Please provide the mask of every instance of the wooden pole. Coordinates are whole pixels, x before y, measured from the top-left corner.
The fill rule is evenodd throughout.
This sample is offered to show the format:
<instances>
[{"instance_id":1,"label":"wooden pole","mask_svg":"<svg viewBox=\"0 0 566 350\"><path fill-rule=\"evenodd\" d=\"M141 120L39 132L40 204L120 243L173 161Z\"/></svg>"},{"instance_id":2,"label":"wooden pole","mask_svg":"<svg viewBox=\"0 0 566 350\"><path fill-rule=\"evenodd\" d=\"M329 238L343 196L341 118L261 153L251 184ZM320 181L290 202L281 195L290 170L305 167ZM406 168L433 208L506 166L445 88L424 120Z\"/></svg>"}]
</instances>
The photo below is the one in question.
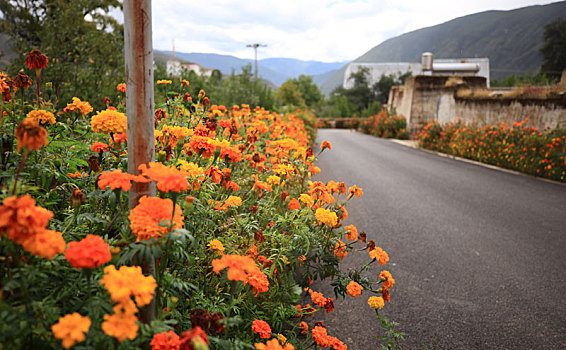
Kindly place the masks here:
<instances>
[{"instance_id":1,"label":"wooden pole","mask_svg":"<svg viewBox=\"0 0 566 350\"><path fill-rule=\"evenodd\" d=\"M125 0L123 4L124 14L124 31L125 71L127 91L126 91L128 151L128 172L132 174L138 174L140 164L146 164L155 159L154 135L154 97L152 35L151 0ZM134 208L138 203L140 198L145 195L154 197L156 192L154 183L134 183L129 192L129 209ZM140 311L141 321L145 323L151 322L155 314L155 298L152 303ZM146 259L141 263L144 274L155 276L155 259Z\"/></svg>"}]
</instances>

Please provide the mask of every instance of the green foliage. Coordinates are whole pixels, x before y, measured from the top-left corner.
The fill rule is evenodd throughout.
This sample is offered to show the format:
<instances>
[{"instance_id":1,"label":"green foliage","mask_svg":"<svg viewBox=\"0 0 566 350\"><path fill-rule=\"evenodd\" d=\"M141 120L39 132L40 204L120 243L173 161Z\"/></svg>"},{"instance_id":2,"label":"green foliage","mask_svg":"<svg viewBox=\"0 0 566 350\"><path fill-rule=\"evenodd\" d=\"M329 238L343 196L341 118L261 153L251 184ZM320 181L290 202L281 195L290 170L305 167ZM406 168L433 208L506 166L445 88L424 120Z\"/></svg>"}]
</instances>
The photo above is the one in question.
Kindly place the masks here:
<instances>
[{"instance_id":1,"label":"green foliage","mask_svg":"<svg viewBox=\"0 0 566 350\"><path fill-rule=\"evenodd\" d=\"M123 48L123 27L112 17L106 14L112 7L121 7L119 0L79 0L11 1L0 1L0 10L4 16L3 26L5 31L10 34L15 42L14 48L20 57L13 61L8 73L15 75L23 66L26 54L33 48L38 49L49 57L49 69L42 72L41 83L52 83L48 95L44 95L44 99L51 98L56 107L65 106L75 96L89 101L95 109L102 109L104 96L114 95L117 83L122 82L124 77ZM26 69L29 75L35 78L35 72L30 72Z\"/></svg>"},{"instance_id":2,"label":"green foliage","mask_svg":"<svg viewBox=\"0 0 566 350\"><path fill-rule=\"evenodd\" d=\"M544 31L544 45L540 50L543 57L543 63L541 67L541 72L546 72L552 77L559 78L563 70L566 69L566 19L557 20L546 25Z\"/></svg>"},{"instance_id":3,"label":"green foliage","mask_svg":"<svg viewBox=\"0 0 566 350\"><path fill-rule=\"evenodd\" d=\"M503 79L499 80L490 79L490 87L505 87L528 86L543 86L555 84L557 81L556 76L550 75L540 72L534 74L527 74L522 76L513 74L508 76Z\"/></svg>"},{"instance_id":4,"label":"green foliage","mask_svg":"<svg viewBox=\"0 0 566 350\"><path fill-rule=\"evenodd\" d=\"M311 76L301 75L298 78L290 79L283 83L276 92L276 96L280 105L296 106L303 108L313 108L318 106L323 101L324 97L316 84L314 84Z\"/></svg>"}]
</instances>

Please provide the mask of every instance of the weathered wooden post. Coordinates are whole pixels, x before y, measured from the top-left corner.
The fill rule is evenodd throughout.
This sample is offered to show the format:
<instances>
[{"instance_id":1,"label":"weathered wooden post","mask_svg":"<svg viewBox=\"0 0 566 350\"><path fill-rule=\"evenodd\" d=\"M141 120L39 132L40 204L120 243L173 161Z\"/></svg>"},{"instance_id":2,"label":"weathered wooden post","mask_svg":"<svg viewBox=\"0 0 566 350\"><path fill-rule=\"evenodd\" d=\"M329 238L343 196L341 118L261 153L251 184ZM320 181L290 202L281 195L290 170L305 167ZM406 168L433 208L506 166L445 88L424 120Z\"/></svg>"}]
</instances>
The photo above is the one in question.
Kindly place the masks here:
<instances>
[{"instance_id":1,"label":"weathered wooden post","mask_svg":"<svg viewBox=\"0 0 566 350\"><path fill-rule=\"evenodd\" d=\"M155 160L154 135L154 98L153 75L152 29L151 6L151 0L125 0L123 4L124 14L124 25L125 77L127 89L126 94L127 113L128 161L128 172L132 174L139 174L138 166ZM155 186L154 182L146 183L134 183L129 193L129 209L134 208L138 203L140 198L145 195L155 196ZM155 301L141 311L141 321L148 324L153 319L155 311ZM152 259L141 262L144 273L155 276L155 261Z\"/></svg>"}]
</instances>

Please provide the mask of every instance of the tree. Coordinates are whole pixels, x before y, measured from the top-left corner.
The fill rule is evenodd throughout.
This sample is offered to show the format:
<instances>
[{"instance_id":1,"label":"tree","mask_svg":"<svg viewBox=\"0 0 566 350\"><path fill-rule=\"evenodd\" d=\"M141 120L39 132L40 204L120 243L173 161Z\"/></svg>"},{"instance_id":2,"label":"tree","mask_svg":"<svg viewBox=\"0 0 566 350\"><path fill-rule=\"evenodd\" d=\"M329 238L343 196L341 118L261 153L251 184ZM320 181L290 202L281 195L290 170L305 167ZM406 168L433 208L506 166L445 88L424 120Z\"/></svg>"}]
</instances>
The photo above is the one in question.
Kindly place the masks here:
<instances>
[{"instance_id":1,"label":"tree","mask_svg":"<svg viewBox=\"0 0 566 350\"><path fill-rule=\"evenodd\" d=\"M111 8L121 8L120 0L0 0L0 9L3 19L2 28L14 39L14 48L21 58L15 60L8 70L11 75L24 68L25 55L32 49L38 49L47 55L49 59L48 67L42 71L42 82L51 82L56 103L60 106L70 102L73 95L89 101L95 108L102 108L103 104L102 98L106 95L114 96L116 84L123 81L124 73L123 36L123 28L115 19L107 14Z\"/></svg>"},{"instance_id":2,"label":"tree","mask_svg":"<svg viewBox=\"0 0 566 350\"><path fill-rule=\"evenodd\" d=\"M541 72L556 77L560 77L561 73L566 67L566 20L557 20L546 25L544 33L544 45L540 50L543 57L543 63L541 67Z\"/></svg>"},{"instance_id":3,"label":"tree","mask_svg":"<svg viewBox=\"0 0 566 350\"><path fill-rule=\"evenodd\" d=\"M297 85L294 79L289 79L282 84L276 92L276 96L280 104L285 105L290 105L300 107L305 107L306 105L305 101L303 97L303 93L299 90Z\"/></svg>"},{"instance_id":4,"label":"tree","mask_svg":"<svg viewBox=\"0 0 566 350\"><path fill-rule=\"evenodd\" d=\"M324 97L317 85L313 81L313 77L305 75L300 75L299 77L293 80L304 101L307 106L312 108L325 98Z\"/></svg>"},{"instance_id":5,"label":"tree","mask_svg":"<svg viewBox=\"0 0 566 350\"><path fill-rule=\"evenodd\" d=\"M412 72L407 72L403 74L399 72L400 73L386 75L382 74L379 81L375 83L372 87L372 91L375 98L379 103L383 104L387 103L389 97L389 93L392 87L398 85L402 85L407 77L411 76Z\"/></svg>"}]
</instances>

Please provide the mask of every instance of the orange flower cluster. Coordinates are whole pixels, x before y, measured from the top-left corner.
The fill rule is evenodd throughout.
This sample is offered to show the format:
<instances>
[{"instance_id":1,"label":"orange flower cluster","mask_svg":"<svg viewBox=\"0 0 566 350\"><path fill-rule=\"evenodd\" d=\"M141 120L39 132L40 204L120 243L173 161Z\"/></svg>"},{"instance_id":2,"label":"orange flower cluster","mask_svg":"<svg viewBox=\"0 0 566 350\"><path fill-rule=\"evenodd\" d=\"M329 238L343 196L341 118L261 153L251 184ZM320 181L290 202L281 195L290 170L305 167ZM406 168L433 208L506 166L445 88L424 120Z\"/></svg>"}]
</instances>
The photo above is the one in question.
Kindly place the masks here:
<instances>
[{"instance_id":1,"label":"orange flower cluster","mask_svg":"<svg viewBox=\"0 0 566 350\"><path fill-rule=\"evenodd\" d=\"M65 253L65 257L73 267L78 269L82 268L86 268L90 269L101 266L111 260L110 245L104 241L102 237L94 235L88 234L85 238L78 242L70 242Z\"/></svg>"},{"instance_id":2,"label":"orange flower cluster","mask_svg":"<svg viewBox=\"0 0 566 350\"><path fill-rule=\"evenodd\" d=\"M381 265L385 265L389 260L388 254L381 248L379 247L375 247L374 249L370 249L368 253L371 259L376 259L380 266Z\"/></svg>"},{"instance_id":3,"label":"orange flower cluster","mask_svg":"<svg viewBox=\"0 0 566 350\"><path fill-rule=\"evenodd\" d=\"M314 303L320 307L326 309L327 313L328 313L334 310L334 299L332 298L326 298L322 293L313 291L313 290L307 287L305 289L310 295L313 302Z\"/></svg>"},{"instance_id":4,"label":"orange flower cluster","mask_svg":"<svg viewBox=\"0 0 566 350\"><path fill-rule=\"evenodd\" d=\"M346 234L346 238L349 240L353 241L357 239L358 237L358 232L357 228L353 225L349 225L345 227L344 228L349 232Z\"/></svg>"},{"instance_id":5,"label":"orange flower cluster","mask_svg":"<svg viewBox=\"0 0 566 350\"><path fill-rule=\"evenodd\" d=\"M347 350L347 346L345 344L335 337L329 336L327 333L326 327L320 325L314 327L311 332L313 340L317 343L317 345L323 348L331 347L336 350Z\"/></svg>"},{"instance_id":6,"label":"orange flower cluster","mask_svg":"<svg viewBox=\"0 0 566 350\"><path fill-rule=\"evenodd\" d=\"M78 98L73 96L72 101L72 102L65 107L64 110L66 113L70 113L76 111L78 111L81 116L83 116L88 114L93 111L93 109L91 105L86 101L82 101Z\"/></svg>"},{"instance_id":7,"label":"orange flower cluster","mask_svg":"<svg viewBox=\"0 0 566 350\"><path fill-rule=\"evenodd\" d=\"M26 117L27 119L32 120L36 123L41 124L52 124L56 123L56 121L55 117L52 112L40 109L41 110L33 110L28 113Z\"/></svg>"},{"instance_id":8,"label":"orange flower cluster","mask_svg":"<svg viewBox=\"0 0 566 350\"><path fill-rule=\"evenodd\" d=\"M262 320L257 319L255 320L254 320L252 324L252 328L253 332L259 334L260 338L265 339L267 339L271 337L272 330L268 323Z\"/></svg>"},{"instance_id":9,"label":"orange flower cluster","mask_svg":"<svg viewBox=\"0 0 566 350\"><path fill-rule=\"evenodd\" d=\"M336 214L328 209L322 208L318 208L315 213L315 217L320 223L328 225L328 226L333 227L337 225L338 223L338 218Z\"/></svg>"},{"instance_id":10,"label":"orange flower cluster","mask_svg":"<svg viewBox=\"0 0 566 350\"><path fill-rule=\"evenodd\" d=\"M109 147L106 143L99 142L95 142L90 146L91 151L98 153L108 151Z\"/></svg>"},{"instance_id":11,"label":"orange flower cluster","mask_svg":"<svg viewBox=\"0 0 566 350\"><path fill-rule=\"evenodd\" d=\"M347 292L350 296L355 297L357 297L361 295L363 288L361 285L354 281L350 281L347 287Z\"/></svg>"},{"instance_id":12,"label":"orange flower cluster","mask_svg":"<svg viewBox=\"0 0 566 350\"><path fill-rule=\"evenodd\" d=\"M158 189L163 192L181 192L189 189L189 185L186 172L185 172L174 167L164 165L158 162L150 162L148 166L143 164L138 167L144 177L145 176L149 179L155 181Z\"/></svg>"},{"instance_id":13,"label":"orange flower cluster","mask_svg":"<svg viewBox=\"0 0 566 350\"><path fill-rule=\"evenodd\" d=\"M129 219L131 229L138 241L143 240L148 240L152 238L157 239L169 232L169 227L159 226L163 222L169 223L172 217L173 219L172 229L181 228L184 226L183 220L182 211L179 205L175 203L175 211L173 216L173 203L170 199L164 199L156 197L151 197L145 196L139 199L139 203L135 208L130 211Z\"/></svg>"},{"instance_id":14,"label":"orange flower cluster","mask_svg":"<svg viewBox=\"0 0 566 350\"><path fill-rule=\"evenodd\" d=\"M86 339L86 335L91 325L91 320L89 317L83 316L75 312L75 313L66 315L60 318L57 323L53 324L51 327L54 337L62 341L63 347L67 349L75 345L76 343L84 341Z\"/></svg>"},{"instance_id":15,"label":"orange flower cluster","mask_svg":"<svg viewBox=\"0 0 566 350\"><path fill-rule=\"evenodd\" d=\"M109 134L113 133L116 134L122 133L126 133L127 129L127 118L125 114L112 109L105 109L107 110L96 112L98 113L91 118L91 126L93 131L98 133Z\"/></svg>"},{"instance_id":16,"label":"orange flower cluster","mask_svg":"<svg viewBox=\"0 0 566 350\"><path fill-rule=\"evenodd\" d=\"M382 282L382 283L385 288L392 288L395 283L395 281L389 271L388 271L385 270L380 273L379 277Z\"/></svg>"},{"instance_id":17,"label":"orange flower cluster","mask_svg":"<svg viewBox=\"0 0 566 350\"><path fill-rule=\"evenodd\" d=\"M119 83L116 88L119 92L124 93L126 92L126 84L124 83Z\"/></svg>"},{"instance_id":18,"label":"orange flower cluster","mask_svg":"<svg viewBox=\"0 0 566 350\"><path fill-rule=\"evenodd\" d=\"M4 233L13 241L21 245L27 251L34 255L51 259L57 254L62 253L65 249L65 242L61 233L46 228L53 215L51 211L35 205L35 200L28 195L20 197L13 196L4 199L2 206L0 206L0 231Z\"/></svg>"},{"instance_id":19,"label":"orange flower cluster","mask_svg":"<svg viewBox=\"0 0 566 350\"><path fill-rule=\"evenodd\" d=\"M281 345L278 339L271 339L264 344L262 343L258 343L254 344L255 348L259 350L293 350L295 349L293 345L287 342L284 346Z\"/></svg>"},{"instance_id":20,"label":"orange flower cluster","mask_svg":"<svg viewBox=\"0 0 566 350\"><path fill-rule=\"evenodd\" d=\"M266 276L258 267L252 257L248 255L241 256L239 255L224 255L219 259L214 259L212 262L213 271L218 274L218 273L228 267L228 272L227 276L229 280L238 281L242 281L246 284L249 283L254 289L254 293L257 297L257 293L268 291L269 282Z\"/></svg>"},{"instance_id":21,"label":"orange flower cluster","mask_svg":"<svg viewBox=\"0 0 566 350\"><path fill-rule=\"evenodd\" d=\"M347 252L345 243L338 239L338 242L336 242L334 250L334 254L339 258L342 260L343 260L346 255L347 257L348 252Z\"/></svg>"},{"instance_id":22,"label":"orange flower cluster","mask_svg":"<svg viewBox=\"0 0 566 350\"><path fill-rule=\"evenodd\" d=\"M26 147L30 150L38 150L39 148L48 144L47 135L48 137L47 131L42 127L35 121L31 119L25 119L15 128L15 134L17 138L17 149L19 152L22 147Z\"/></svg>"},{"instance_id":23,"label":"orange flower cluster","mask_svg":"<svg viewBox=\"0 0 566 350\"><path fill-rule=\"evenodd\" d=\"M167 332L163 332L155 334L152 339L150 343L152 350L179 350L181 346L181 338L173 331L169 331Z\"/></svg>"},{"instance_id":24,"label":"orange flower cluster","mask_svg":"<svg viewBox=\"0 0 566 350\"><path fill-rule=\"evenodd\" d=\"M115 338L120 342L122 342L127 339L133 340L136 338L139 327L137 323L137 318L135 315L136 309L131 307L125 307L120 304L113 307L113 314L105 314L101 327L104 333Z\"/></svg>"},{"instance_id":25,"label":"orange flower cluster","mask_svg":"<svg viewBox=\"0 0 566 350\"><path fill-rule=\"evenodd\" d=\"M152 301L155 289L157 285L153 276L144 276L140 266L121 266L118 270L114 265L110 265L104 268L104 276L100 282L107 289L111 296L111 300L117 302L122 305L127 306L131 305L131 297L134 297L136 303L139 307L147 305Z\"/></svg>"},{"instance_id":26,"label":"orange flower cluster","mask_svg":"<svg viewBox=\"0 0 566 350\"><path fill-rule=\"evenodd\" d=\"M361 196L363 193L362 189L358 187L355 185L352 186L348 188L349 198L354 195L358 198L361 197Z\"/></svg>"},{"instance_id":27,"label":"orange flower cluster","mask_svg":"<svg viewBox=\"0 0 566 350\"><path fill-rule=\"evenodd\" d=\"M133 175L128 173L123 173L120 169L116 169L112 171L105 171L100 174L98 178L98 185L100 189L106 189L104 188L109 187L113 190L118 188L126 192L131 188L133 179L140 180L139 177Z\"/></svg>"}]
</instances>

